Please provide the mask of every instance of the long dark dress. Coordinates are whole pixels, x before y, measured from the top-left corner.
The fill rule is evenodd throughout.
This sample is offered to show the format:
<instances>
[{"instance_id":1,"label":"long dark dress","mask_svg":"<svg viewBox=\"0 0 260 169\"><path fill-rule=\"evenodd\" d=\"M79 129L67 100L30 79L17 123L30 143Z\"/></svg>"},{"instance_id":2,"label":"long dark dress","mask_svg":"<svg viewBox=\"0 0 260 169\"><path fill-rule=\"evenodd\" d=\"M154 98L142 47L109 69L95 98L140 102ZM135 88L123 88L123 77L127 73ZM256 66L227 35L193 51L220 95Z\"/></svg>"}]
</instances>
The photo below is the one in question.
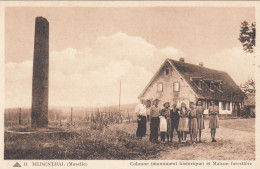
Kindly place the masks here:
<instances>
[{"instance_id":1,"label":"long dark dress","mask_svg":"<svg viewBox=\"0 0 260 169\"><path fill-rule=\"evenodd\" d=\"M178 113L179 109L175 108L177 109L172 109L171 112L172 126L173 131L175 128L177 132L178 128L180 117Z\"/></svg>"},{"instance_id":2,"label":"long dark dress","mask_svg":"<svg viewBox=\"0 0 260 169\"><path fill-rule=\"evenodd\" d=\"M175 129L178 135L179 143L180 141L180 131L179 133L178 128L180 117L178 113L179 109L176 108L171 110L171 114L172 128L172 134L171 134L173 137L173 134L174 131Z\"/></svg>"},{"instance_id":3,"label":"long dark dress","mask_svg":"<svg viewBox=\"0 0 260 169\"><path fill-rule=\"evenodd\" d=\"M159 122L160 118L159 120L159 113L160 111L158 107L154 106L151 107L150 116L151 117L150 120L151 118L150 125L150 141L153 142L157 142L158 140L158 136Z\"/></svg>"},{"instance_id":4,"label":"long dark dress","mask_svg":"<svg viewBox=\"0 0 260 169\"><path fill-rule=\"evenodd\" d=\"M136 132L136 136L139 137L144 137L146 134L146 116L143 116L139 115L138 118L139 118L138 123L138 127Z\"/></svg>"}]
</instances>

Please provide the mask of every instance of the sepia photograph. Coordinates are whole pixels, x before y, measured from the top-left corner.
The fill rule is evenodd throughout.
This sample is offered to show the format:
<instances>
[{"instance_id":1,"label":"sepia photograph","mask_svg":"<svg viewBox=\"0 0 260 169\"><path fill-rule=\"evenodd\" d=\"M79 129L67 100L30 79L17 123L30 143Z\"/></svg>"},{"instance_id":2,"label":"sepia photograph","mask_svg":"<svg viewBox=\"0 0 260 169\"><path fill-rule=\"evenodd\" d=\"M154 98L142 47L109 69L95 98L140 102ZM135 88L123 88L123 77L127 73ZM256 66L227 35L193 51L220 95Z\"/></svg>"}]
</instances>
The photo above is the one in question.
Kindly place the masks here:
<instances>
[{"instance_id":1,"label":"sepia photograph","mask_svg":"<svg viewBox=\"0 0 260 169\"><path fill-rule=\"evenodd\" d=\"M4 69L5 73L4 104L4 160L199 160L256 160L255 135L255 108L256 80L255 76L256 14L255 7L188 7L182 6L124 7L49 7L10 6L5 8L4 17Z\"/></svg>"}]
</instances>

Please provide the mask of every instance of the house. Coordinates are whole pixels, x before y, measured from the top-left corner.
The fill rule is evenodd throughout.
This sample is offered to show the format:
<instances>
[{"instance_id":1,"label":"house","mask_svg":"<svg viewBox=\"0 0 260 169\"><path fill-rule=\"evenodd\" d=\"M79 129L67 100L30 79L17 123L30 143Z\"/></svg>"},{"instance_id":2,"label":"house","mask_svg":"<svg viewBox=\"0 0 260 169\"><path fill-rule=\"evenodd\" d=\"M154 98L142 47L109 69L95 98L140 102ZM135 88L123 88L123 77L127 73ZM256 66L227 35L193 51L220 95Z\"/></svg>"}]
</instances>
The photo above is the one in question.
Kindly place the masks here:
<instances>
[{"instance_id":1,"label":"house","mask_svg":"<svg viewBox=\"0 0 260 169\"><path fill-rule=\"evenodd\" d=\"M248 93L247 92L246 97L244 101L244 109L250 116L254 117L255 115L255 93Z\"/></svg>"},{"instance_id":2,"label":"house","mask_svg":"<svg viewBox=\"0 0 260 169\"><path fill-rule=\"evenodd\" d=\"M188 107L190 102L196 103L198 100L202 101L203 105L206 109L205 113L208 114L208 109L212 100L216 102L216 105L218 105L220 114L232 114L232 113L236 116L240 116L240 109L243 104L243 101L246 96L226 72L210 69L203 66L203 63L196 65L185 62L184 58L180 58L180 60L178 61L170 59L166 59L159 69L155 74L139 96L139 99L152 100L157 99L161 100L159 106L162 107L163 103L167 101L171 104L176 103L179 108L181 103L181 102L185 102Z\"/></svg>"}]
</instances>

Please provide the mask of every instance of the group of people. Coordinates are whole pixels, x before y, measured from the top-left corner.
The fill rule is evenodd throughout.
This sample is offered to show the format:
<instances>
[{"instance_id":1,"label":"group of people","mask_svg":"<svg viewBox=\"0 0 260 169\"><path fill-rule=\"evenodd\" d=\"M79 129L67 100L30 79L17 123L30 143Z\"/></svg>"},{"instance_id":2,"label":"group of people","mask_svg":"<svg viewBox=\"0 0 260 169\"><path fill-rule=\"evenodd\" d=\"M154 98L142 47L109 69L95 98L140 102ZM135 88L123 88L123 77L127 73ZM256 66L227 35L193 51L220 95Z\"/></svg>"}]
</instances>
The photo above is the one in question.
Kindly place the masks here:
<instances>
[{"instance_id":1,"label":"group of people","mask_svg":"<svg viewBox=\"0 0 260 169\"><path fill-rule=\"evenodd\" d=\"M150 121L150 142L159 143L158 138L160 133L161 142L165 144L166 137L168 143L172 142L174 130L177 132L178 138L179 143L186 143L187 134L190 134L190 139L193 144L197 143L201 143L201 139L202 131L205 127L204 122L204 112L205 108L202 106L202 102L198 101L196 106L193 101L192 103L191 101L188 109L183 101L180 106L182 107L178 108L175 102L170 109L170 102L165 102L162 109L159 108L159 99L154 99L152 107L150 101L141 100L141 103L137 105L135 111L138 117L137 119L138 125L136 135L140 139L146 135L146 125L147 121ZM214 101L211 101L211 105L208 109L209 119L209 127L211 130L211 134L212 142L216 142L215 136L216 130L219 126L218 119L219 110Z\"/></svg>"}]
</instances>

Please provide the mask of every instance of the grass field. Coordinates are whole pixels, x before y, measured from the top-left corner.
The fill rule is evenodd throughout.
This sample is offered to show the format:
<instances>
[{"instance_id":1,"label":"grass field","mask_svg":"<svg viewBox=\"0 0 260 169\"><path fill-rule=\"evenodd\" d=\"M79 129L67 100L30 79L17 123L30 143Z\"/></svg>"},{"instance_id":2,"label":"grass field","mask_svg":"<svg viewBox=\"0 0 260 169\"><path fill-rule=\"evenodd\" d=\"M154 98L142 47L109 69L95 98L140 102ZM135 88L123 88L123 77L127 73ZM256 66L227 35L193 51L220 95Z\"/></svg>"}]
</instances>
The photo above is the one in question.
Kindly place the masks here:
<instances>
[{"instance_id":1,"label":"grass field","mask_svg":"<svg viewBox=\"0 0 260 169\"><path fill-rule=\"evenodd\" d=\"M165 146L161 145L156 145L136 138L134 134L121 130L112 130L109 128L105 128L102 130L94 130L87 126L76 127L78 128L60 129L49 129L45 132L37 130L36 131L30 130L30 132L24 132L26 129L15 129L23 132L19 133L15 132L5 132L5 149L4 153L5 159L148 159L155 158L158 153L163 150ZM122 126L119 123L118 126Z\"/></svg>"},{"instance_id":2,"label":"grass field","mask_svg":"<svg viewBox=\"0 0 260 169\"><path fill-rule=\"evenodd\" d=\"M7 127L5 131L5 159L138 159L142 160L147 159L165 159L194 160L255 160L255 134L254 129L255 123L255 119L233 119L231 120L220 120L220 127L217 131L216 135L217 143L212 143L210 139L210 131L208 128L208 121L205 121L206 130L203 130L202 142L201 144L191 145L189 141L187 144L178 144L176 134L174 137L174 143L170 145L166 144L153 144L148 141L148 136L141 140L139 140L135 137L135 133L137 125L136 123L124 124L115 124L101 130L93 130L87 125L82 125L65 129L51 129L53 132L32 131L28 133L7 132ZM147 123L148 131L149 135L149 125Z\"/></svg>"}]
</instances>

